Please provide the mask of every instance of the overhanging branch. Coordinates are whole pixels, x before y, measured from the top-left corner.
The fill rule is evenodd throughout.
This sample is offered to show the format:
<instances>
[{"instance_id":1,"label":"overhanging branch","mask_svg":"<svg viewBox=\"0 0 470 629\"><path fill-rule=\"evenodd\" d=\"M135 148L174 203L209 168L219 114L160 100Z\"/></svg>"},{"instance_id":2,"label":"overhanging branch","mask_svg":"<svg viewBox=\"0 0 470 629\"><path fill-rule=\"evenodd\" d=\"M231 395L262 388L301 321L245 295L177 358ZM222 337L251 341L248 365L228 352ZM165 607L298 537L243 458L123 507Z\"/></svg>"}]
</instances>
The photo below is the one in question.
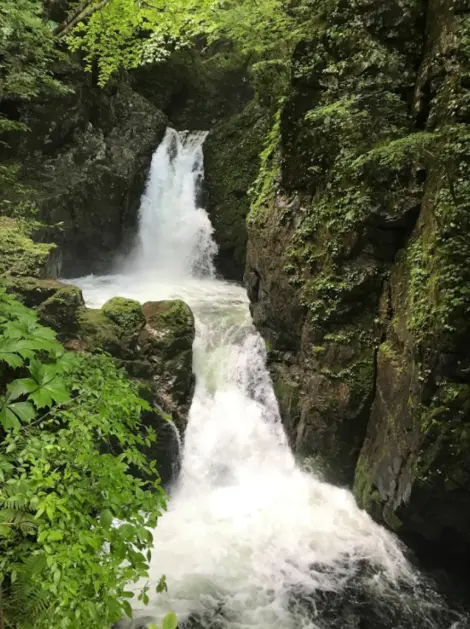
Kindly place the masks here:
<instances>
[{"instance_id":1,"label":"overhanging branch","mask_svg":"<svg viewBox=\"0 0 470 629\"><path fill-rule=\"evenodd\" d=\"M60 38L66 35L81 21L94 14L108 4L110 0L102 0L96 4L94 4L94 0L86 0L81 3L74 13L68 17L65 21L58 25L54 31L54 35Z\"/></svg>"}]
</instances>

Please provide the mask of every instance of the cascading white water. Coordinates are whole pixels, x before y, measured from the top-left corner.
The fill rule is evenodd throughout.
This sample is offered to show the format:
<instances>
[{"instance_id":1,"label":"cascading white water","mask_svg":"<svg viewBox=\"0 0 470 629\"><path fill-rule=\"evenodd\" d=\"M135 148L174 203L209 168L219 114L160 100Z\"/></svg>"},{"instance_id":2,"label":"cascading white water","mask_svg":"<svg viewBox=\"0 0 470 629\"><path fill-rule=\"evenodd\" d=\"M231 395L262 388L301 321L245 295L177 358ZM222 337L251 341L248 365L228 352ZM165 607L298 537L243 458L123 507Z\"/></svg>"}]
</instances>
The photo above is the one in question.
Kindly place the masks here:
<instances>
[{"instance_id":1,"label":"cascading white water","mask_svg":"<svg viewBox=\"0 0 470 629\"><path fill-rule=\"evenodd\" d=\"M196 205L197 187L202 175L202 146L205 134L178 134L170 129L154 156L148 188L142 200L139 247L120 275L83 278L79 281L89 304L97 307L115 294L144 301L176 297L185 299L195 312L197 333L194 348L194 366L197 384L185 438L181 476L172 493L168 511L156 527L151 579L154 585L164 573L168 584L168 594L153 595L149 607L136 612L157 622L170 608L177 612L182 627L242 629L403 629L464 627L464 623L445 609L406 560L398 541L357 507L351 494L298 469L287 445L265 361L264 344L252 325L247 297L243 287L213 279L212 257L215 252L208 215Z\"/></svg>"},{"instance_id":2,"label":"cascading white water","mask_svg":"<svg viewBox=\"0 0 470 629\"><path fill-rule=\"evenodd\" d=\"M139 243L127 267L136 270L151 270L164 272L167 277L182 278L197 276L213 276L213 258L217 249L212 237L213 229L206 212L196 205L196 192L203 175L203 153L202 146L208 133L181 134L168 127L163 141L154 154L146 190L141 202L140 217Z\"/></svg>"}]
</instances>

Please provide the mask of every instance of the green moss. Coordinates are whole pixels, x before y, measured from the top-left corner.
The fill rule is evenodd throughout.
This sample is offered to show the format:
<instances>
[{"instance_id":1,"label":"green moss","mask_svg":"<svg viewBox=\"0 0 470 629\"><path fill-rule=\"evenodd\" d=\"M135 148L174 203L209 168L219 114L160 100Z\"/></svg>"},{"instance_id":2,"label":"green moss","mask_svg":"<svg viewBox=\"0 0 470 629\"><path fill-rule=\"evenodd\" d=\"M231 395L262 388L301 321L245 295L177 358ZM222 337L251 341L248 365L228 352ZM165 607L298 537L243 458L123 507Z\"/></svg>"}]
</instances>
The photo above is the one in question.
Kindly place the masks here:
<instances>
[{"instance_id":1,"label":"green moss","mask_svg":"<svg viewBox=\"0 0 470 629\"><path fill-rule=\"evenodd\" d=\"M247 220L250 225L262 220L264 214L274 202L276 194L277 183L280 178L280 151L281 109L279 109L274 116L274 120L271 128L264 139L264 147L259 157L260 163L258 174L250 191L251 204Z\"/></svg>"},{"instance_id":2,"label":"green moss","mask_svg":"<svg viewBox=\"0 0 470 629\"><path fill-rule=\"evenodd\" d=\"M78 336L86 343L86 348L90 351L105 351L117 357L124 358L128 357L128 353L122 343L122 334L119 326L109 319L101 310L85 308L80 308L77 313L78 325Z\"/></svg>"},{"instance_id":3,"label":"green moss","mask_svg":"<svg viewBox=\"0 0 470 629\"><path fill-rule=\"evenodd\" d=\"M183 350L191 351L194 338L194 318L191 310L187 304L180 300L167 300L169 301L149 302L144 305L143 309L147 323L147 329L151 330L150 336L151 342L154 347L170 351L171 354Z\"/></svg>"},{"instance_id":4,"label":"green moss","mask_svg":"<svg viewBox=\"0 0 470 629\"><path fill-rule=\"evenodd\" d=\"M77 317L77 313L78 309L84 306L84 302L81 289L72 285L62 285L57 291L37 307L40 320L46 325L50 326L64 336L75 330L78 324Z\"/></svg>"},{"instance_id":5,"label":"green moss","mask_svg":"<svg viewBox=\"0 0 470 629\"><path fill-rule=\"evenodd\" d=\"M57 249L55 244L35 243L28 235L25 225L20 221L5 217L0 217L0 274L7 274L14 276L44 277L54 274L53 262Z\"/></svg>"},{"instance_id":6,"label":"green moss","mask_svg":"<svg viewBox=\"0 0 470 629\"><path fill-rule=\"evenodd\" d=\"M121 328L125 334L130 335L134 334L139 331L145 323L145 319L141 304L133 300L120 297L114 297L103 305L102 309L102 313Z\"/></svg>"},{"instance_id":7,"label":"green moss","mask_svg":"<svg viewBox=\"0 0 470 629\"><path fill-rule=\"evenodd\" d=\"M374 487L371 475L370 462L362 453L359 458L356 466L353 490L354 495L360 507L370 512L374 510L374 506L379 506L381 502L380 495L377 489Z\"/></svg>"}]
</instances>

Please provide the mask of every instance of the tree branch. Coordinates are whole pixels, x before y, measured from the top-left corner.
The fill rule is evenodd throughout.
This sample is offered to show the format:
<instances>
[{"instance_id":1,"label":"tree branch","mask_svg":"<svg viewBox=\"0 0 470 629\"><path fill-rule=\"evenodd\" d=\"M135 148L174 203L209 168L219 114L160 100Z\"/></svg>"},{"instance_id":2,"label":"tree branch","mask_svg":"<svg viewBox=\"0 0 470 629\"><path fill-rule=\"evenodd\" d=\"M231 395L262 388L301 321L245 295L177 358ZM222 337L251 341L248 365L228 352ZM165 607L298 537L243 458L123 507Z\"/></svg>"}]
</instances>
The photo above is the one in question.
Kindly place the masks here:
<instances>
[{"instance_id":1,"label":"tree branch","mask_svg":"<svg viewBox=\"0 0 470 629\"><path fill-rule=\"evenodd\" d=\"M86 0L80 4L76 11L63 22L57 26L54 32L54 36L61 38L67 34L81 21L92 15L104 7L111 0L102 0L97 4L93 5L94 0Z\"/></svg>"}]
</instances>

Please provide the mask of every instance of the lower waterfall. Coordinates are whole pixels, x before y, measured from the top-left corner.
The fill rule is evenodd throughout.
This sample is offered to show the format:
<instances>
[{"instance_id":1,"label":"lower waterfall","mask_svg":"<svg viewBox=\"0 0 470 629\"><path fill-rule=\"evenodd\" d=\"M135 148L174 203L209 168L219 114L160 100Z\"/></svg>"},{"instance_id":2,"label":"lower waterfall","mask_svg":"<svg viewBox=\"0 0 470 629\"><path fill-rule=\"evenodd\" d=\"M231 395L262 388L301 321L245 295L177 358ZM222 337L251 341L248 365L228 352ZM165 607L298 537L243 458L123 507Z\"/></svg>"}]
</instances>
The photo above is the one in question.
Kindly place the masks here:
<instances>
[{"instance_id":1,"label":"lower waterfall","mask_svg":"<svg viewBox=\"0 0 470 629\"><path fill-rule=\"evenodd\" d=\"M90 276L74 282L82 287L88 305L98 307L116 294L141 301L182 298L191 306L197 322L194 355L196 389L184 442L181 475L172 490L168 509L156 529L150 579L153 591L162 574L166 575L168 593L151 595L150 606L135 610L135 628L157 621L170 609L177 613L181 628L224 629L455 629L467 627L466 620L446 608L425 579L410 566L397 539L360 510L349 492L327 484L298 468L287 444L267 368L264 344L251 322L247 296L243 287L216 279L211 261L216 250L209 218L198 205L198 188L203 175L203 145L205 134L180 134L170 129L154 156L151 173L141 207L139 240L134 253L117 274L101 277Z\"/></svg>"}]
</instances>

